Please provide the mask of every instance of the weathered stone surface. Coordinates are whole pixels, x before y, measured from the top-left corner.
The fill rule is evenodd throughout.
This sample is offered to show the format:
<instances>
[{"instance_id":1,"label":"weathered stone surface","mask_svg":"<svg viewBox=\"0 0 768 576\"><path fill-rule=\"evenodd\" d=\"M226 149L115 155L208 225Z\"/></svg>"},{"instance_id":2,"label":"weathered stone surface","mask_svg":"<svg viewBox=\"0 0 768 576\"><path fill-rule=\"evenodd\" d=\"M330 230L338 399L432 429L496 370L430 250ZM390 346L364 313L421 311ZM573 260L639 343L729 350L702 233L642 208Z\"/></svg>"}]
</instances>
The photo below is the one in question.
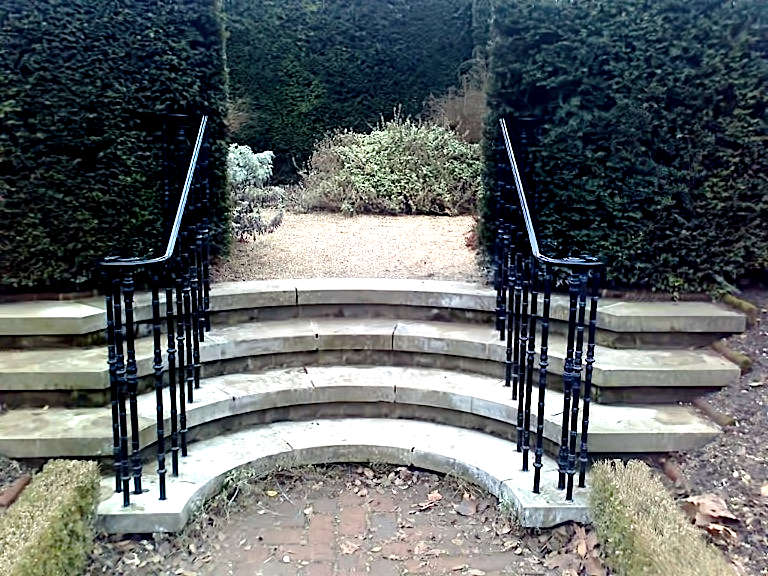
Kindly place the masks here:
<instances>
[{"instance_id":1,"label":"weathered stone surface","mask_svg":"<svg viewBox=\"0 0 768 576\"><path fill-rule=\"evenodd\" d=\"M505 345L491 327L453 322L423 322L376 319L297 319L269 322L253 322L213 329L199 347L202 363L228 359L321 350L368 350L412 352L502 362L505 356ZM593 384L604 387L716 387L726 385L740 374L738 367L710 350L626 350L596 346ZM106 348L100 346L82 349L67 349L0 351L0 390L96 390L108 387ZM152 338L147 337L136 340L136 358L139 377L152 373ZM566 345L564 336L551 334L549 350L550 371L554 374L562 374Z\"/></svg>"},{"instance_id":2,"label":"weathered stone surface","mask_svg":"<svg viewBox=\"0 0 768 576\"><path fill-rule=\"evenodd\" d=\"M205 379L195 396L195 402L187 406L187 421L190 429L225 418L269 409L312 404L385 402L447 409L481 416L514 427L517 421L518 402L511 399L511 390L496 378L426 368L330 366L275 370L257 374L234 374ZM109 407L65 409L61 408L12 410L0 416L0 453L16 458L109 456L112 452L111 421ZM668 452L701 446L716 436L719 430L715 425L699 417L692 408L680 406L616 406L592 404L589 449L594 453L627 453ZM544 433L547 440L560 441L563 395L554 389L546 392ZM149 392L139 396L138 402L141 447L148 446L155 441L155 393ZM165 431L170 432L170 396L168 388L164 391ZM536 405L534 401L530 428L535 431Z\"/></svg>"},{"instance_id":3,"label":"weathered stone surface","mask_svg":"<svg viewBox=\"0 0 768 576\"><path fill-rule=\"evenodd\" d=\"M533 472L521 473L513 444L482 433L422 422L352 418L348 419L274 423L192 444L188 457L183 460L179 478L168 477L168 500L158 501L157 478L152 472L145 473L144 484L149 490L141 495L132 495L132 505L123 509L121 494L113 494L99 504L97 515L98 528L113 533L173 532L181 530L194 510L219 490L228 472L253 463L262 474L279 465L297 465L347 461L376 461L418 466L458 475L481 485L513 506L525 527L546 527L573 520L584 521L588 519L586 497L588 489L577 489L574 502L564 502L559 492L543 491L540 495L524 493L531 489ZM541 483L545 486L556 483L556 468L547 456ZM103 480L104 491L112 490L113 478L108 477Z\"/></svg>"},{"instance_id":4,"label":"weathered stone surface","mask_svg":"<svg viewBox=\"0 0 768 576\"><path fill-rule=\"evenodd\" d=\"M495 293L487 287L468 283L435 280L328 278L330 279L280 280L217 283L211 288L211 308L213 312L296 306L363 304L456 309L489 312L495 309ZM643 332L700 333L724 334L744 331L747 318L741 313L717 304L705 302L637 302L603 299L598 310L598 325L601 329L623 333ZM89 298L78 302L40 301L0 304L0 336L84 334L103 329L105 325L104 302L99 298ZM552 320L566 320L568 315L568 298L562 295L552 295ZM137 293L135 305L136 320L147 320L151 313L149 296L145 293Z\"/></svg>"}]
</instances>

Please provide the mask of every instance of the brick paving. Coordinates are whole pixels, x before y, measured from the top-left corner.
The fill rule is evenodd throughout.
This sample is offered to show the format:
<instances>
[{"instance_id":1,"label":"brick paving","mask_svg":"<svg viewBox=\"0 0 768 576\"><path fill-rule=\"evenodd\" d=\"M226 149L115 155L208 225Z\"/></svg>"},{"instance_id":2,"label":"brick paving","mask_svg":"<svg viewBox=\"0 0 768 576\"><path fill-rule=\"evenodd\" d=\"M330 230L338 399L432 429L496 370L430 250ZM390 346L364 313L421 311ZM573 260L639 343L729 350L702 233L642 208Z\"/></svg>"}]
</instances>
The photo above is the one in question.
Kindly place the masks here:
<instances>
[{"instance_id":1,"label":"brick paving","mask_svg":"<svg viewBox=\"0 0 768 576\"><path fill-rule=\"evenodd\" d=\"M543 531L525 531L515 526L496 499L476 487L455 479L423 471L380 465L339 465L301 468L276 473L264 478L253 478L245 469L233 477L225 490L215 497L181 534L99 536L84 576L109 575L160 576L329 576L353 575L392 576L414 575L487 576L514 575L603 576L607 574L596 555L596 538L592 531L573 524Z\"/></svg>"},{"instance_id":2,"label":"brick paving","mask_svg":"<svg viewBox=\"0 0 768 576\"><path fill-rule=\"evenodd\" d=\"M200 575L235 576L322 576L368 574L382 576L454 574L458 575L555 574L545 568L541 557L526 547L492 497L429 473L396 469L379 478L369 467L332 467L324 476L296 481L281 489L277 488L232 514L208 548L204 563L195 563ZM454 509L464 498L464 489L472 492L466 517ZM443 497L435 502L436 494Z\"/></svg>"}]
</instances>

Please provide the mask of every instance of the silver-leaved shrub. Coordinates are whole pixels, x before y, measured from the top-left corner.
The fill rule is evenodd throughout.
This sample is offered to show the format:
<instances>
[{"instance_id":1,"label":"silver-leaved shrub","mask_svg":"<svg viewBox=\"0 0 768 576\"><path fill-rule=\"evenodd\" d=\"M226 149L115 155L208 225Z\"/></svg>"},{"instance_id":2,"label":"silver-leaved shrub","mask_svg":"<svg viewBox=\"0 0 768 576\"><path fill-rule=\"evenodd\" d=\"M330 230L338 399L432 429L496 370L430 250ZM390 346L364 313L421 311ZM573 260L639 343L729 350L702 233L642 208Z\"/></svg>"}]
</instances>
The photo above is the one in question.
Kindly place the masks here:
<instances>
[{"instance_id":1,"label":"silver-leaved shrub","mask_svg":"<svg viewBox=\"0 0 768 576\"><path fill-rule=\"evenodd\" d=\"M439 126L401 117L396 113L394 119L380 122L369 134L344 131L330 135L316 144L308 169L302 174L303 188L301 202L305 209L337 210L347 214L366 213L399 214L431 214L454 215L474 212L482 189L482 166L480 145L463 141L455 132Z\"/></svg>"},{"instance_id":2,"label":"silver-leaved shrub","mask_svg":"<svg viewBox=\"0 0 768 576\"><path fill-rule=\"evenodd\" d=\"M265 189L265 185L272 176L274 153L270 151L254 153L248 145L239 145L234 143L229 146L227 161L227 167L231 198L232 214L232 230L235 237L241 241L258 234L270 231L280 224L282 217L282 210L267 225L262 221L261 208L273 193Z\"/></svg>"}]
</instances>

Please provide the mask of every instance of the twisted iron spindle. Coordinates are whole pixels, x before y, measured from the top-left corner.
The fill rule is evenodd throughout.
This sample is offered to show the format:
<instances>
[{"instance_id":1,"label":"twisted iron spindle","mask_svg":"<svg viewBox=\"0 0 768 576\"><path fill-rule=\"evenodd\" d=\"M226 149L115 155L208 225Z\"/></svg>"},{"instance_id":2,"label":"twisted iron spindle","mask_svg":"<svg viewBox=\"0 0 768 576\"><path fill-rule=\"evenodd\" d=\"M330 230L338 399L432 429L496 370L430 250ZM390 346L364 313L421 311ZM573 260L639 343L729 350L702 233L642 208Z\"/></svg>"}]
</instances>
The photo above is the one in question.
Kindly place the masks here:
<instances>
[{"instance_id":1,"label":"twisted iron spindle","mask_svg":"<svg viewBox=\"0 0 768 576\"><path fill-rule=\"evenodd\" d=\"M539 366L538 398L537 409L536 443L534 461L534 493L540 493L540 486L543 450L545 394L547 385L548 367L548 340L552 278L549 268L545 266L542 276L543 292L543 310L540 317L541 335Z\"/></svg>"},{"instance_id":2,"label":"twisted iron spindle","mask_svg":"<svg viewBox=\"0 0 768 576\"><path fill-rule=\"evenodd\" d=\"M595 360L596 325L598 301L600 285L600 271L594 270L591 275L590 305L588 337L584 383L583 411L579 463L579 487L585 487L585 482L588 454L588 433L593 371L593 367Z\"/></svg>"},{"instance_id":3,"label":"twisted iron spindle","mask_svg":"<svg viewBox=\"0 0 768 576\"><path fill-rule=\"evenodd\" d=\"M122 289L125 308L126 374L127 389L129 397L131 436L131 457L132 473L134 484L134 494L141 494L142 490L141 474L142 470L140 455L140 446L137 399L138 379L135 351L135 331L133 301L135 288L132 272L127 272L123 278Z\"/></svg>"},{"instance_id":4,"label":"twisted iron spindle","mask_svg":"<svg viewBox=\"0 0 768 576\"><path fill-rule=\"evenodd\" d=\"M535 350L537 316L538 296L536 262L534 258L530 258L529 268L530 300L530 312L528 316L529 327L528 331L526 362L525 401L524 410L523 433L523 471L528 471L529 467L529 455L531 408L531 402L533 382L533 373Z\"/></svg>"},{"instance_id":5,"label":"twisted iron spindle","mask_svg":"<svg viewBox=\"0 0 768 576\"><path fill-rule=\"evenodd\" d=\"M574 374L574 349L577 312L577 301L579 293L579 275L575 272L571 272L569 279L569 311L567 345L567 350L563 373L563 407L561 427L561 441L558 454L558 489L565 489L569 452L568 446L569 436L569 418L571 406L571 397Z\"/></svg>"},{"instance_id":6,"label":"twisted iron spindle","mask_svg":"<svg viewBox=\"0 0 768 576\"><path fill-rule=\"evenodd\" d=\"M499 340L504 341L506 336L507 308L507 286L509 273L508 260L511 247L511 241L510 234L505 230L502 235L502 243L499 266L500 268L500 277L499 281L500 289L500 307L498 311L499 321Z\"/></svg>"},{"instance_id":7,"label":"twisted iron spindle","mask_svg":"<svg viewBox=\"0 0 768 576\"><path fill-rule=\"evenodd\" d=\"M117 375L114 313L113 294L112 285L108 277L106 283L105 296L107 328L108 362L108 368L110 388L110 400L112 423L113 445L112 453L115 478L115 491L120 493L121 489L120 435L118 397L118 380Z\"/></svg>"},{"instance_id":8,"label":"twisted iron spindle","mask_svg":"<svg viewBox=\"0 0 768 576\"><path fill-rule=\"evenodd\" d=\"M528 323L529 287L529 260L521 256L521 264L520 271L522 279L522 298L520 318L518 374L518 380L517 384L518 390L517 433L517 451L522 453L523 443L524 410L525 402L526 363L524 360L524 356L527 350L528 338Z\"/></svg>"},{"instance_id":9,"label":"twisted iron spindle","mask_svg":"<svg viewBox=\"0 0 768 576\"><path fill-rule=\"evenodd\" d=\"M494 276L494 285L496 292L495 326L495 330L501 334L502 330L502 322L501 318L502 308L502 279L503 267L502 263L503 259L503 241L500 231L495 238L494 247L494 260L493 264Z\"/></svg>"},{"instance_id":10,"label":"twisted iron spindle","mask_svg":"<svg viewBox=\"0 0 768 576\"><path fill-rule=\"evenodd\" d=\"M156 273L153 273L151 281L151 293L153 348L153 371L156 405L157 460L158 464L157 472L159 481L159 500L166 500L165 442L163 396L163 368L161 334L161 323L159 293L159 279Z\"/></svg>"},{"instance_id":11,"label":"twisted iron spindle","mask_svg":"<svg viewBox=\"0 0 768 576\"><path fill-rule=\"evenodd\" d=\"M130 466L128 456L128 431L126 403L128 395L128 389L126 373L126 365L124 359L124 336L122 320L122 308L121 303L122 295L120 278L116 277L113 284L113 295L114 311L116 358L116 373L118 384L118 404L120 439L120 450L119 465L122 485L123 505L127 507L130 503Z\"/></svg>"},{"instance_id":12,"label":"twisted iron spindle","mask_svg":"<svg viewBox=\"0 0 768 576\"><path fill-rule=\"evenodd\" d=\"M174 311L173 290L172 286L174 282L174 278L173 274L170 270L167 274L169 278L169 283L165 290L165 300L167 335L168 377L168 384L170 405L171 441L171 453L172 475L176 477L179 473L178 462L178 452L179 448L178 439L178 419L176 371L176 358L177 350L175 346L175 336L176 338Z\"/></svg>"},{"instance_id":13,"label":"twisted iron spindle","mask_svg":"<svg viewBox=\"0 0 768 576\"><path fill-rule=\"evenodd\" d=\"M584 329L587 275L582 273L579 277L578 292L578 307L575 350L574 355L574 375L572 379L571 408L571 415L567 477L566 500L572 500L573 494L573 485L577 453L577 442L581 380L584 334Z\"/></svg>"}]
</instances>

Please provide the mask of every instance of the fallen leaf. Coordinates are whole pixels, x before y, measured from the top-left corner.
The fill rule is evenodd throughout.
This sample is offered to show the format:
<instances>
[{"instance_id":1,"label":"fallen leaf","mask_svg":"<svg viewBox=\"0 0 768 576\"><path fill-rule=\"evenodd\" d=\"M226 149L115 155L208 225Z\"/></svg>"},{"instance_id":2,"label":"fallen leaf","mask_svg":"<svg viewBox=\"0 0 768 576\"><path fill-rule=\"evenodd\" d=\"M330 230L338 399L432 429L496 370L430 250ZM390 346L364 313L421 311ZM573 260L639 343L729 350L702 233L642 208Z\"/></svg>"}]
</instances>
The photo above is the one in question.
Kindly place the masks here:
<instances>
[{"instance_id":1,"label":"fallen leaf","mask_svg":"<svg viewBox=\"0 0 768 576\"><path fill-rule=\"evenodd\" d=\"M761 487L761 494L764 498L768 498L768 482Z\"/></svg>"},{"instance_id":2,"label":"fallen leaf","mask_svg":"<svg viewBox=\"0 0 768 576\"><path fill-rule=\"evenodd\" d=\"M357 551L360 546L354 542L347 540L341 541L340 548L342 554L350 555Z\"/></svg>"},{"instance_id":3,"label":"fallen leaf","mask_svg":"<svg viewBox=\"0 0 768 576\"><path fill-rule=\"evenodd\" d=\"M486 572L483 571L478 569L470 569L467 573L471 576L485 576Z\"/></svg>"},{"instance_id":4,"label":"fallen leaf","mask_svg":"<svg viewBox=\"0 0 768 576\"><path fill-rule=\"evenodd\" d=\"M276 497L278 494L278 492L274 490L267 490L266 493L267 496L272 497Z\"/></svg>"},{"instance_id":5,"label":"fallen leaf","mask_svg":"<svg viewBox=\"0 0 768 576\"><path fill-rule=\"evenodd\" d=\"M739 539L738 534L732 529L723 525L714 523L710 523L703 528L716 540L729 544L737 543Z\"/></svg>"},{"instance_id":6,"label":"fallen leaf","mask_svg":"<svg viewBox=\"0 0 768 576\"><path fill-rule=\"evenodd\" d=\"M442 500L442 496L438 491L434 491L429 493L427 497L429 502L436 502Z\"/></svg>"},{"instance_id":7,"label":"fallen leaf","mask_svg":"<svg viewBox=\"0 0 768 576\"><path fill-rule=\"evenodd\" d=\"M454 504L453 507L457 513L463 516L471 516L475 514L477 510L476 500L467 499L463 499L459 505Z\"/></svg>"},{"instance_id":8,"label":"fallen leaf","mask_svg":"<svg viewBox=\"0 0 768 576\"><path fill-rule=\"evenodd\" d=\"M724 500L715 494L708 493L703 495L693 496L685 499L682 505L683 509L694 522L696 526L705 527L709 524L713 523L732 522L738 522L738 518L730 512Z\"/></svg>"},{"instance_id":9,"label":"fallen leaf","mask_svg":"<svg viewBox=\"0 0 768 576\"><path fill-rule=\"evenodd\" d=\"M372 479L375 475L373 471L372 470L368 468L364 468L363 473L368 479Z\"/></svg>"}]
</instances>

